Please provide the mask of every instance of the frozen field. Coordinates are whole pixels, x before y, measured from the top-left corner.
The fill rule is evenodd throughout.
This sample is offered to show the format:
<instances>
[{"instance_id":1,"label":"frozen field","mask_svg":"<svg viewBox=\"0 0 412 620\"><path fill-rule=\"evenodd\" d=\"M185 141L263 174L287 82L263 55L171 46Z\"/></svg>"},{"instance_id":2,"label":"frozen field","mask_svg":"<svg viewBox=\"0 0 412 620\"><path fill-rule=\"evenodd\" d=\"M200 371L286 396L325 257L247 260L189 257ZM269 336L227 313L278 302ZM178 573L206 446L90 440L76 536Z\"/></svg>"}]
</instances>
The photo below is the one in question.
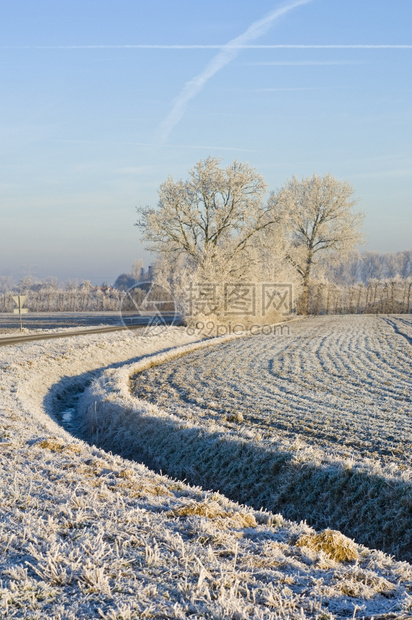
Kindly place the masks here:
<instances>
[{"instance_id":1,"label":"frozen field","mask_svg":"<svg viewBox=\"0 0 412 620\"><path fill-rule=\"evenodd\" d=\"M412 316L398 317L356 316L310 318L290 324L290 335L255 336L225 343L215 348L204 349L138 374L134 381L133 391L137 396L151 401L177 415L206 424L212 421L232 429L246 429L257 437L276 442L282 437L294 440L298 439L331 453L356 458L371 458L382 463L397 463L399 467L411 466L412 451L411 362Z\"/></svg>"},{"instance_id":2,"label":"frozen field","mask_svg":"<svg viewBox=\"0 0 412 620\"><path fill-rule=\"evenodd\" d=\"M410 317L343 316L310 318L290 323L290 336L254 336L239 338L185 354L163 363L164 358L145 367L139 366L131 382L134 399L128 397L127 377L105 377L88 393L83 412L93 440L128 457L143 461L154 469L224 493L233 500L277 512L294 520L306 520L316 528L333 527L369 546L382 549L403 559L412 560L412 496L411 435Z\"/></svg>"},{"instance_id":3,"label":"frozen field","mask_svg":"<svg viewBox=\"0 0 412 620\"><path fill-rule=\"evenodd\" d=\"M164 359L174 354L176 347L196 341L176 327L159 336L144 336L129 332L82 336L1 348L0 358L0 619L77 620L88 618L110 620L136 620L142 618L212 618L273 620L391 619L408 619L412 610L412 565L355 543L336 532L316 532L306 524L287 521L283 516L236 504L223 495L162 476L133 461L112 454L99 446L114 443L105 431L114 420L117 425L116 406L123 410L128 427L117 426L117 435L131 443L134 436L133 422L143 413L141 402L130 397L128 377L137 364L149 364L160 351ZM82 442L57 424L74 393L87 389L89 382L98 434L97 446ZM115 380L118 374L123 380L125 410L118 395ZM150 418L162 415L155 405L150 405ZM105 420L104 411L110 412L110 420ZM192 425L184 422L185 433Z\"/></svg>"}]
</instances>

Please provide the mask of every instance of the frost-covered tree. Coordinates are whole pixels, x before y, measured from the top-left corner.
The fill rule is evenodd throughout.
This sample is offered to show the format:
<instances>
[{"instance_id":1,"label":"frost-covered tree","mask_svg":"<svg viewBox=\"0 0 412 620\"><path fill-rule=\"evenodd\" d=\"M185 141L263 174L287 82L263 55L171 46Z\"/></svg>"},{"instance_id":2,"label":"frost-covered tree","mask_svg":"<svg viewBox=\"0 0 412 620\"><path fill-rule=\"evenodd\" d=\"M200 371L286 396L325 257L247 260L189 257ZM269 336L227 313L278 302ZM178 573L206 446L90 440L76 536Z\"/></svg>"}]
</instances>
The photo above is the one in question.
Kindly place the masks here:
<instances>
[{"instance_id":1,"label":"frost-covered tree","mask_svg":"<svg viewBox=\"0 0 412 620\"><path fill-rule=\"evenodd\" d=\"M136 280L136 282L140 281L143 277L144 272L143 261L142 259L137 259L133 261L131 273L132 277Z\"/></svg>"},{"instance_id":2,"label":"frost-covered tree","mask_svg":"<svg viewBox=\"0 0 412 620\"><path fill-rule=\"evenodd\" d=\"M289 264L285 264L282 254L285 240L280 227L276 226L278 215L266 201L266 184L260 174L248 164L236 161L223 169L220 159L210 157L199 162L189 171L187 181L168 179L160 186L158 207L139 209L139 219L137 223L150 250L158 254L154 272L155 282L168 290L172 294L181 314L194 316L193 306L196 305L195 315L202 314L201 305L207 307L208 316L215 315L216 320L229 320L225 299L226 285L249 285L260 291L261 282L293 282ZM262 304L256 291L256 304L252 313L254 321ZM191 304L193 290L200 295L199 303ZM240 308L247 305L245 300L238 302ZM205 300L208 295L213 296L213 302ZM246 288L238 290L247 297ZM251 311L245 312L250 319Z\"/></svg>"},{"instance_id":3,"label":"frost-covered tree","mask_svg":"<svg viewBox=\"0 0 412 620\"><path fill-rule=\"evenodd\" d=\"M306 314L308 306L308 294L312 271L321 257L331 258L344 255L351 251L363 239L359 229L364 216L353 211L356 202L353 198L353 189L348 182L339 181L329 174L321 177L316 175L300 180L293 176L280 191L271 195L269 206L273 209L272 218L282 220L285 236L291 240L291 250L288 258L302 278L301 312Z\"/></svg>"},{"instance_id":4,"label":"frost-covered tree","mask_svg":"<svg viewBox=\"0 0 412 620\"><path fill-rule=\"evenodd\" d=\"M174 180L171 176L160 186L158 208L140 208L137 225L141 230L150 250L169 260L175 260L183 255L189 268L193 270L216 268L220 265L231 275L240 275L251 260L248 256L248 249L252 247L258 232L273 224L271 207L262 200L267 187L262 177L249 164L236 161L225 168L220 167L221 160L212 156L200 161L191 169L187 180Z\"/></svg>"},{"instance_id":5,"label":"frost-covered tree","mask_svg":"<svg viewBox=\"0 0 412 620\"><path fill-rule=\"evenodd\" d=\"M384 268L383 259L382 255L376 252L371 251L362 253L360 256L361 266L361 279L365 282L375 279L380 279L384 273Z\"/></svg>"},{"instance_id":6,"label":"frost-covered tree","mask_svg":"<svg viewBox=\"0 0 412 620\"><path fill-rule=\"evenodd\" d=\"M123 273L118 276L114 284L115 288L121 291L126 291L132 287L137 284L137 279L136 279L129 273Z\"/></svg>"},{"instance_id":7,"label":"frost-covered tree","mask_svg":"<svg viewBox=\"0 0 412 620\"><path fill-rule=\"evenodd\" d=\"M14 284L13 277L11 276L1 276L0 274L0 293L5 293L13 290Z\"/></svg>"},{"instance_id":8,"label":"frost-covered tree","mask_svg":"<svg viewBox=\"0 0 412 620\"><path fill-rule=\"evenodd\" d=\"M395 253L388 253L382 254L375 251L369 251L361 253L357 252L353 252L332 263L328 260L323 261L322 266L326 276L331 281L340 284L350 285L360 281L366 284L375 280L393 279L398 275L403 281L412 276L412 250L406 250Z\"/></svg>"},{"instance_id":9,"label":"frost-covered tree","mask_svg":"<svg viewBox=\"0 0 412 620\"><path fill-rule=\"evenodd\" d=\"M397 254L398 260L398 269L397 273L404 279L410 278L412 275L412 251L405 250Z\"/></svg>"}]
</instances>

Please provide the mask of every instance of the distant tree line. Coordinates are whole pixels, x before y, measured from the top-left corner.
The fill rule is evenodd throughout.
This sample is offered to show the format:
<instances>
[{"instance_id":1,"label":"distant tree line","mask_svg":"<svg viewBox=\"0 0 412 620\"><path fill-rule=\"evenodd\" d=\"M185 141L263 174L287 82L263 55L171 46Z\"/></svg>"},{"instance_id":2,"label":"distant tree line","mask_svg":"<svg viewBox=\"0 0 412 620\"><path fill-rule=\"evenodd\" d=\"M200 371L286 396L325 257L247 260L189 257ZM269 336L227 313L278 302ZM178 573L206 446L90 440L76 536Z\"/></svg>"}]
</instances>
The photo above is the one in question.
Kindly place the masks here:
<instances>
[{"instance_id":1,"label":"distant tree line","mask_svg":"<svg viewBox=\"0 0 412 620\"><path fill-rule=\"evenodd\" d=\"M311 283L309 290L308 313L313 314L408 313L412 313L412 249L396 253L360 252L352 252L346 257L328 264L321 265L317 272L317 276Z\"/></svg>"},{"instance_id":2,"label":"distant tree line","mask_svg":"<svg viewBox=\"0 0 412 620\"><path fill-rule=\"evenodd\" d=\"M402 252L381 254L376 252L354 253L338 263L318 268L315 276L309 287L308 298L308 314L412 313L412 250ZM14 284L12 278L0 277L0 312L11 312L16 307L12 297L18 294L27 295L25 306L32 312L80 312L119 311L121 303L127 309L123 297L129 288L148 281L152 276L152 269L138 273L132 266L132 271L120 275L113 286L105 284L94 286L89 280L81 283L70 282L63 284L53 277L41 282L29 277L24 277L18 284ZM147 292L143 286L141 293L142 300ZM136 289L134 297L140 292Z\"/></svg>"},{"instance_id":3,"label":"distant tree line","mask_svg":"<svg viewBox=\"0 0 412 620\"><path fill-rule=\"evenodd\" d=\"M360 252L352 252L346 257L336 260L332 263L323 266L324 275L327 280L336 284L343 285L352 285L359 282L366 284L373 280L392 280L397 277L404 280L412 277L412 249L394 253L380 253L371 251L359 253Z\"/></svg>"},{"instance_id":4,"label":"distant tree line","mask_svg":"<svg viewBox=\"0 0 412 620\"><path fill-rule=\"evenodd\" d=\"M309 289L308 313L313 314L399 314L412 313L412 278L401 279L398 275L391 279L372 279L365 283L359 282L352 284L341 285L325 280L312 283Z\"/></svg>"},{"instance_id":5,"label":"distant tree line","mask_svg":"<svg viewBox=\"0 0 412 620\"><path fill-rule=\"evenodd\" d=\"M57 280L52 278L42 282L35 281L29 277L25 277L15 286L8 280L0 281L0 312L12 312L16 306L12 295L26 295L25 307L31 312L84 312L119 311L122 292L108 285L94 286L88 281L78 284L70 282L65 285L59 284Z\"/></svg>"},{"instance_id":6,"label":"distant tree line","mask_svg":"<svg viewBox=\"0 0 412 620\"><path fill-rule=\"evenodd\" d=\"M27 295L24 305L30 312L101 312L108 311L119 312L121 307L133 310L137 299L140 303L147 295L147 283L152 279L152 266L145 270L141 260L135 260L130 272L120 274L113 285L104 283L99 286L94 286L90 281L59 283L58 279L52 277L41 281L31 276L24 276L17 285L11 277L0 276L0 312L12 312L16 306L12 296L19 295ZM136 290L133 300L129 300L130 309L124 299L127 291L142 282L146 283L141 290Z\"/></svg>"}]
</instances>

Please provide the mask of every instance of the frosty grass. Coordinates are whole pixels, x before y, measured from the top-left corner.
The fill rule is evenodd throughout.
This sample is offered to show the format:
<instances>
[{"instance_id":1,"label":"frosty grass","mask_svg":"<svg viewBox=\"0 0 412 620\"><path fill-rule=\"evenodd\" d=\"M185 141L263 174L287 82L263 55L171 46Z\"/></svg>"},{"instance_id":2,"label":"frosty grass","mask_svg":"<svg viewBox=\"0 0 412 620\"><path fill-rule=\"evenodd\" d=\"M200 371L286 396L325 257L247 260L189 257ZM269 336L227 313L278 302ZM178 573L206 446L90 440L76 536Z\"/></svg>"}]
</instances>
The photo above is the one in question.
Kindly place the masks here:
<instances>
[{"instance_id":1,"label":"frosty grass","mask_svg":"<svg viewBox=\"0 0 412 620\"><path fill-rule=\"evenodd\" d=\"M0 353L0 398L1 518L0 617L49 619L210 618L407 618L412 611L412 566L395 560L381 551L368 549L333 531L316 532L307 525L285 520L282 516L230 502L224 495L156 474L144 466L78 440L55 421L74 394L95 379L83 397L83 408L92 413L90 398L95 397L95 415L102 414L99 444L105 442L105 413L125 404L126 420L147 415L147 406L155 420L175 415L137 400L128 391L130 373L149 363L139 358L195 341L181 329L173 328L161 336L139 336L135 333L92 335L1 348ZM133 440L133 430L118 427L122 445ZM193 420L175 417L191 431ZM206 418L198 421L207 440ZM99 417L93 418L95 435L99 430ZM394 346L402 336L391 336ZM212 422L219 430L222 420ZM398 472L405 477L408 469Z\"/></svg>"},{"instance_id":2,"label":"frosty grass","mask_svg":"<svg viewBox=\"0 0 412 620\"><path fill-rule=\"evenodd\" d=\"M359 542L395 554L398 559L412 560L412 482L411 478L412 426L410 358L412 325L408 317L349 316L345 317L319 317L290 324L291 335L255 336L196 351L185 357L138 373L134 379L133 391L138 397L155 403L168 417L134 416L132 423L138 431L127 445L135 451L123 453L130 456L141 451L146 461L173 476L186 476L188 481L218 489L234 500L275 511L295 520L305 519L318 528L329 526L339 529ZM118 450L125 448L116 440Z\"/></svg>"}]
</instances>

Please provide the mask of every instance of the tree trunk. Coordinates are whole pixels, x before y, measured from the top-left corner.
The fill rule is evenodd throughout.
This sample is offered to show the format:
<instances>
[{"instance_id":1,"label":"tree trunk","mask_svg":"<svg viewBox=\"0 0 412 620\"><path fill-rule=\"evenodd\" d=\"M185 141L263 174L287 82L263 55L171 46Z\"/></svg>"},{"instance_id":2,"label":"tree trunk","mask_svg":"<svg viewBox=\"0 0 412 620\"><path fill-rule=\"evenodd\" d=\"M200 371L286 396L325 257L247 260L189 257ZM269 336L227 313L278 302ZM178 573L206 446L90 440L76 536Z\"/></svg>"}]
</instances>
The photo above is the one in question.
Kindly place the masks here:
<instances>
[{"instance_id":1,"label":"tree trunk","mask_svg":"<svg viewBox=\"0 0 412 620\"><path fill-rule=\"evenodd\" d=\"M301 297L301 304L300 313L303 315L307 315L308 313L309 291L310 279L311 268L313 260L313 254L312 249L309 249L304 273L303 278L303 289Z\"/></svg>"}]
</instances>

